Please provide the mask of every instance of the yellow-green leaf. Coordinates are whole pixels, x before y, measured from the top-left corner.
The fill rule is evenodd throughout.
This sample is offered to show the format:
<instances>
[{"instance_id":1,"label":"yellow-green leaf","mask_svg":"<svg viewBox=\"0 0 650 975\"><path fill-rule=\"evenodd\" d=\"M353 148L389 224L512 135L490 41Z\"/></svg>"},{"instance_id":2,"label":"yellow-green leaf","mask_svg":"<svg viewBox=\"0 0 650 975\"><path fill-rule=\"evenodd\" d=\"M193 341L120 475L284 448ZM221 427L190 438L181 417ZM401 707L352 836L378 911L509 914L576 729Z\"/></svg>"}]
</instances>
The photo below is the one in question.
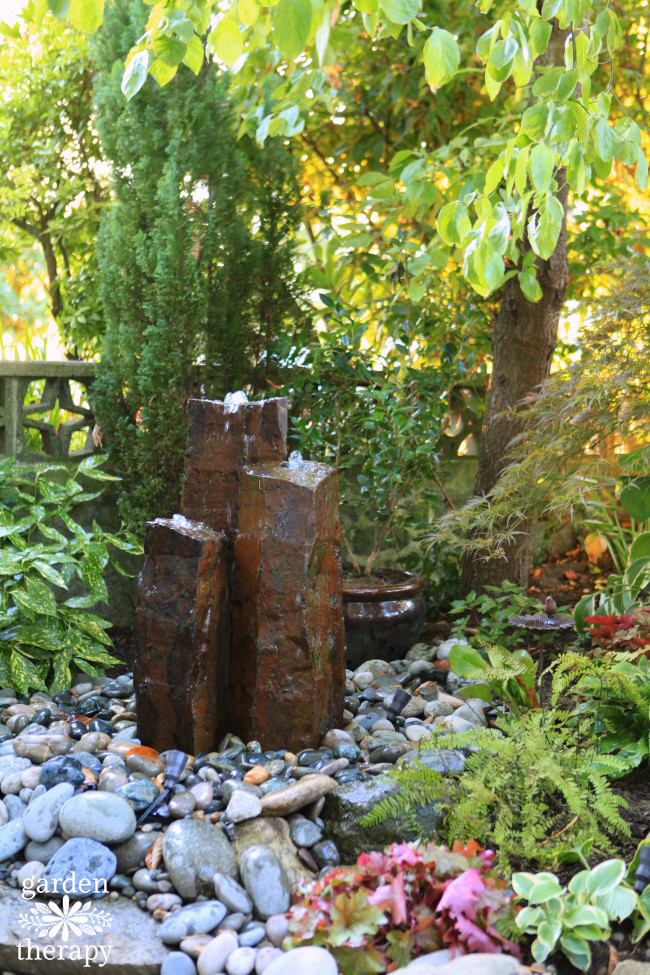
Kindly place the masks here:
<instances>
[{"instance_id":1,"label":"yellow-green leaf","mask_svg":"<svg viewBox=\"0 0 650 975\"><path fill-rule=\"evenodd\" d=\"M104 0L70 0L68 14L68 18L72 26L85 33L93 33L100 27L103 21L104 11Z\"/></svg>"},{"instance_id":2,"label":"yellow-green leaf","mask_svg":"<svg viewBox=\"0 0 650 975\"><path fill-rule=\"evenodd\" d=\"M244 50L244 42L243 35L232 20L224 19L211 31L207 41L213 48L217 57L229 67L233 66Z\"/></svg>"}]
</instances>

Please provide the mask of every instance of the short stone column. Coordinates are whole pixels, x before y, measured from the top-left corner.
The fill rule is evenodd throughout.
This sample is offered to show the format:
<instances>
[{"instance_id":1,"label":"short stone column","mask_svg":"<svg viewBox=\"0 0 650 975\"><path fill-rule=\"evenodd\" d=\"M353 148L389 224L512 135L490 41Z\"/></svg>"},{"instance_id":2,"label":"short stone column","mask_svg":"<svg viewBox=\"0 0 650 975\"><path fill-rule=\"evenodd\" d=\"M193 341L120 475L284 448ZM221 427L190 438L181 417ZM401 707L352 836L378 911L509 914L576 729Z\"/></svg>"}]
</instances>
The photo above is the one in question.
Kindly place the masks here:
<instances>
[{"instance_id":1,"label":"short stone column","mask_svg":"<svg viewBox=\"0 0 650 975\"><path fill-rule=\"evenodd\" d=\"M287 455L287 399L281 397L254 402L227 402L199 399L189 399L186 412L188 429L181 513L191 520L201 522L217 531L235 532L239 522L241 469L248 464L256 464L268 461L282 461Z\"/></svg>"},{"instance_id":2,"label":"short stone column","mask_svg":"<svg viewBox=\"0 0 650 975\"><path fill-rule=\"evenodd\" d=\"M138 735L143 744L162 750L177 748L190 754L216 749L220 737L227 729L228 667L230 632L229 609L229 545L224 536L175 514L171 520L159 519L148 523L145 538L145 556L136 615L136 661L134 675L138 704Z\"/></svg>"},{"instance_id":3,"label":"short stone column","mask_svg":"<svg viewBox=\"0 0 650 975\"><path fill-rule=\"evenodd\" d=\"M301 461L295 466L275 462L243 469L239 533L235 542L235 568L232 591L231 728L245 740L258 739L265 748L290 747L294 749L317 746L325 730L341 722L345 681L345 663L337 474L324 465Z\"/></svg>"}]
</instances>

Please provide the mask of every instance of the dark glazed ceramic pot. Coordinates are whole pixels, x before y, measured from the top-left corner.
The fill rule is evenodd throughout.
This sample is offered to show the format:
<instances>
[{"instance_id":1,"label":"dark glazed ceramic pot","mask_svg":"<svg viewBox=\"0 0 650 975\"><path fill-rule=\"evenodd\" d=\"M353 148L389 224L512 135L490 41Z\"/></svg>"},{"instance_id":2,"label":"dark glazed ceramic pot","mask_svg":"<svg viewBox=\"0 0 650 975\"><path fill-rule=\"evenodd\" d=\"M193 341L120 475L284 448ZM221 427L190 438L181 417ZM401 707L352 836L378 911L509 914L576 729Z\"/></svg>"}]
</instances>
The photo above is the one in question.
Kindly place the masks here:
<instances>
[{"instance_id":1,"label":"dark glazed ceramic pot","mask_svg":"<svg viewBox=\"0 0 650 975\"><path fill-rule=\"evenodd\" d=\"M401 658L417 640L423 625L425 616L425 604L421 594L424 586L424 579L416 574L393 569L387 570L376 570L375 576L381 579L382 575L386 575L386 582L374 583L368 580L344 576L343 591L346 646L346 657L349 667L355 669L366 659L383 659L388 661Z\"/></svg>"}]
</instances>

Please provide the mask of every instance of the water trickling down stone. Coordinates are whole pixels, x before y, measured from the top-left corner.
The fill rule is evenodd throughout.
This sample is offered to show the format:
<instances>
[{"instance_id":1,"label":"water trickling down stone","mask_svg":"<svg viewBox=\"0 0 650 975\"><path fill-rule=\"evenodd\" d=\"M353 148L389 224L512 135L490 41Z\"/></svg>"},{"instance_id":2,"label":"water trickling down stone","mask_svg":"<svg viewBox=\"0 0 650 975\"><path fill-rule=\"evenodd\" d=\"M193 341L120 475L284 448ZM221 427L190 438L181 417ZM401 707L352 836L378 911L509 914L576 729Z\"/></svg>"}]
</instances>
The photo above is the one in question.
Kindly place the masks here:
<instances>
[{"instance_id":1,"label":"water trickling down stone","mask_svg":"<svg viewBox=\"0 0 650 975\"><path fill-rule=\"evenodd\" d=\"M134 677L138 700L138 734L141 741L160 750L175 748L194 754L201 750L210 750L226 727L229 642L229 611L228 602L229 570L228 545L225 537L179 516L169 520L161 519L148 523L145 539L145 561L141 578L139 602L136 617L137 658Z\"/></svg>"},{"instance_id":2,"label":"water trickling down stone","mask_svg":"<svg viewBox=\"0 0 650 975\"><path fill-rule=\"evenodd\" d=\"M231 722L235 731L245 739L261 739L267 748L277 748L288 739L303 747L316 746L327 729L340 721L345 675L337 474L325 466L301 460L300 466L290 468L280 463L245 468L242 474L242 497L240 528L235 544L235 569L232 594Z\"/></svg>"}]
</instances>

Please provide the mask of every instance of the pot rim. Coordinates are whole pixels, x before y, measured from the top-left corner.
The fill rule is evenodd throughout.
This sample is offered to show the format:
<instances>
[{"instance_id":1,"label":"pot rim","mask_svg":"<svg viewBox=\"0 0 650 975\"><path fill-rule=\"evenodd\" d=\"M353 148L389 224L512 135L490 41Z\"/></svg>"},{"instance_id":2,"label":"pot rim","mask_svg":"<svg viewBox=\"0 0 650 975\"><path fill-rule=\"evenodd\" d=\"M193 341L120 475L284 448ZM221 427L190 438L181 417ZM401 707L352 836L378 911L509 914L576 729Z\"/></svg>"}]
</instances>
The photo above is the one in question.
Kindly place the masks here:
<instances>
[{"instance_id":1,"label":"pot rim","mask_svg":"<svg viewBox=\"0 0 650 975\"><path fill-rule=\"evenodd\" d=\"M373 584L365 582L356 582L352 579L343 578L343 596L344 602L383 602L398 599L407 599L418 595L423 590L425 583L424 578L418 574L404 570L387 567L383 569L377 570L377 575L383 571L389 571L393 574L398 574L402 577L403 581L380 584Z\"/></svg>"}]
</instances>

